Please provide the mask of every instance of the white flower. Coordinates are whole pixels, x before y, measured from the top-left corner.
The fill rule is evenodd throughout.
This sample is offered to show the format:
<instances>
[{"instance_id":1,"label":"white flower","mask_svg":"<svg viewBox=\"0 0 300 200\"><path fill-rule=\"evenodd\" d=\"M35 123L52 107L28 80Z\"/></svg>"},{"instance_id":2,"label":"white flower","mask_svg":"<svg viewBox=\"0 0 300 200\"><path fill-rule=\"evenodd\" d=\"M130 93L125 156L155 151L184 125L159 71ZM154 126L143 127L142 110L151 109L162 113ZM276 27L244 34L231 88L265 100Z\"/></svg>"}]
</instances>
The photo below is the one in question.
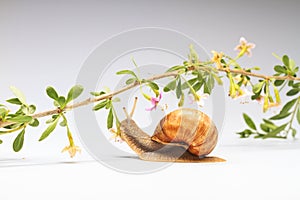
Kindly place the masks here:
<instances>
[{"instance_id":1,"label":"white flower","mask_svg":"<svg viewBox=\"0 0 300 200\"><path fill-rule=\"evenodd\" d=\"M204 100L206 100L209 96L210 95L206 93L196 92L196 95L195 93L193 100L191 97L191 103L192 103L196 102L198 106L203 107L204 107Z\"/></svg>"},{"instance_id":2,"label":"white flower","mask_svg":"<svg viewBox=\"0 0 300 200\"><path fill-rule=\"evenodd\" d=\"M254 95L254 93L249 91L247 88L243 87L244 88L240 88L241 93L240 93L233 99L237 100L241 100L241 102L239 103L246 104L244 103L249 103L249 101L252 95Z\"/></svg>"},{"instance_id":3,"label":"white flower","mask_svg":"<svg viewBox=\"0 0 300 200\"><path fill-rule=\"evenodd\" d=\"M240 44L235 47L235 50L238 51L239 51L239 55L241 56L245 54L246 53L250 58L252 54L251 49L254 49L256 45L253 43L248 43L246 39L243 37L241 37L240 40Z\"/></svg>"}]
</instances>

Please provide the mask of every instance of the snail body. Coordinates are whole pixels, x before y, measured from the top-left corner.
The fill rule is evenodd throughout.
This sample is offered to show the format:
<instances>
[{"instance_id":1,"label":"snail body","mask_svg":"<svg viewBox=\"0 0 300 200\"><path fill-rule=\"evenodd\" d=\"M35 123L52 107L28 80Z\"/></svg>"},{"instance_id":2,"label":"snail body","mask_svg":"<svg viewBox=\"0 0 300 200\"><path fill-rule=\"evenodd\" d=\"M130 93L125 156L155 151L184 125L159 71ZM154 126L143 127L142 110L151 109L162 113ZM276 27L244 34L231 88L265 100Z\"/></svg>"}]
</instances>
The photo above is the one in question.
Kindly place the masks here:
<instances>
[{"instance_id":1,"label":"snail body","mask_svg":"<svg viewBox=\"0 0 300 200\"><path fill-rule=\"evenodd\" d=\"M213 150L216 145L218 136L218 132L216 127L210 118L202 112L198 110L186 108L180 108L168 114L161 119L155 130L153 135L151 136L141 130L128 114L127 119L123 120L120 127L121 131L121 137L129 146L134 152L136 152L140 159L149 161L168 162L221 162L226 160L215 157L206 157Z\"/></svg>"}]
</instances>

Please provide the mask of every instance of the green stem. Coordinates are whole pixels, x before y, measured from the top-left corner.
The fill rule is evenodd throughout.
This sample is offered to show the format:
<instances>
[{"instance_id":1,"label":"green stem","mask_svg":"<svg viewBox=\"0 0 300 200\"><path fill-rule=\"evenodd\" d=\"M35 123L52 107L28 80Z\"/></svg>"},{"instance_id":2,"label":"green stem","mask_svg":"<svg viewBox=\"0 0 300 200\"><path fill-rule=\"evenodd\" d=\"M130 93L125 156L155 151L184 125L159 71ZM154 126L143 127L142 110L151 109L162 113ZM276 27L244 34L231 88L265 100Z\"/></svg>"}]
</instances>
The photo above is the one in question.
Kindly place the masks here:
<instances>
[{"instance_id":1,"label":"green stem","mask_svg":"<svg viewBox=\"0 0 300 200\"><path fill-rule=\"evenodd\" d=\"M289 81L284 81L284 83L279 90L280 93L284 87L285 87L288 82Z\"/></svg>"},{"instance_id":2,"label":"green stem","mask_svg":"<svg viewBox=\"0 0 300 200\"><path fill-rule=\"evenodd\" d=\"M113 111L116 121L117 128L120 124L120 121L118 117L114 107L112 103L111 106L111 107Z\"/></svg>"},{"instance_id":3,"label":"green stem","mask_svg":"<svg viewBox=\"0 0 300 200\"><path fill-rule=\"evenodd\" d=\"M26 124L22 124L24 125L18 127L14 129L12 129L5 131L0 131L0 135L2 135L12 133L26 127Z\"/></svg>"},{"instance_id":4,"label":"green stem","mask_svg":"<svg viewBox=\"0 0 300 200\"><path fill-rule=\"evenodd\" d=\"M187 84L190 89L192 93L196 100L198 97L198 96L196 92L190 83L183 77L182 77L179 75L185 82L186 84L187 82Z\"/></svg>"},{"instance_id":5,"label":"green stem","mask_svg":"<svg viewBox=\"0 0 300 200\"><path fill-rule=\"evenodd\" d=\"M288 131L291 130L294 119L297 111L299 107L300 101L300 96L299 96L296 102L295 108L292 113L291 118L291 120L289 122L289 126Z\"/></svg>"}]
</instances>

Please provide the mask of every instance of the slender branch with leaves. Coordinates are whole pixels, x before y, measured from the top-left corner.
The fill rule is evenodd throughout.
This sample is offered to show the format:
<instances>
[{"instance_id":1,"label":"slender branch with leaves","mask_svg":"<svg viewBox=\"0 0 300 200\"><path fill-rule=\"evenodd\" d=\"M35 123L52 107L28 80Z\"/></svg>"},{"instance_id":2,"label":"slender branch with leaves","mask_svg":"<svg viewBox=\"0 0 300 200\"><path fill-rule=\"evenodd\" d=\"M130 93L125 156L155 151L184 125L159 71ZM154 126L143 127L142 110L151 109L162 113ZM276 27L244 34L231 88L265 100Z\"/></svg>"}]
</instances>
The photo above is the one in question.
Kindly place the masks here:
<instances>
[{"instance_id":1,"label":"slender branch with leaves","mask_svg":"<svg viewBox=\"0 0 300 200\"><path fill-rule=\"evenodd\" d=\"M36 106L26 102L25 96L20 90L15 87L10 87L15 97L7 100L7 103L18 105L18 109L14 112L5 104L0 104L0 136L7 134L18 133L13 143L13 150L17 152L21 150L24 144L25 132L28 127L38 127L40 124L38 119L42 117L50 116L50 119L46 121L47 127L38 140L43 141L54 131L58 124L62 127L66 128L67 136L69 143L62 151L68 151L72 158L81 149L75 145L66 115L67 111L90 104L95 104L92 110L97 111L104 109L108 110L107 121L107 129L114 134L115 139L119 141L120 131L120 121L113 104L121 102L117 95L138 86L144 99L150 102L151 106L144 111L154 111L159 105L164 94L174 90L178 101L177 103L179 107L184 106L186 96L190 96L191 99L201 107L204 106L204 101L212 92L216 84L222 85L225 78L229 83L228 96L233 99L249 97L254 102L258 102L262 104L262 112L267 112L270 108L275 107L279 108L279 112L272 116L263 119L259 126L254 121L248 114L243 113L243 118L248 128L238 133L241 138L247 138L251 136L264 139L269 138L286 138L290 135L295 137L299 128L300 120L300 78L296 76L299 70L294 61L286 55L281 57L274 55L280 61L279 65L274 66L274 75L268 75L260 74L252 72L260 70L260 67L241 67L237 60L246 55L251 56L251 50L256 46L248 42L242 37L239 45L235 48L238 52L234 58L222 52L212 51L212 58L202 62L194 49L192 45L187 60L180 65L171 67L164 73L148 78L140 77L140 73L126 69L115 73L118 75L128 76L124 87L115 91L111 91L107 88L98 92L91 92L91 97L80 102L72 103L72 101L80 96L83 91L83 87L77 84L71 88L66 96L60 96L54 88L50 86L46 88L46 93L54 102L56 108L35 114ZM155 81L167 77L171 78L170 82L163 88L161 89ZM282 102L282 94L290 98L287 102ZM150 92L146 93L144 87L150 88ZM133 60L134 64L138 70L137 63ZM0 144L4 141L0 140Z\"/></svg>"}]
</instances>

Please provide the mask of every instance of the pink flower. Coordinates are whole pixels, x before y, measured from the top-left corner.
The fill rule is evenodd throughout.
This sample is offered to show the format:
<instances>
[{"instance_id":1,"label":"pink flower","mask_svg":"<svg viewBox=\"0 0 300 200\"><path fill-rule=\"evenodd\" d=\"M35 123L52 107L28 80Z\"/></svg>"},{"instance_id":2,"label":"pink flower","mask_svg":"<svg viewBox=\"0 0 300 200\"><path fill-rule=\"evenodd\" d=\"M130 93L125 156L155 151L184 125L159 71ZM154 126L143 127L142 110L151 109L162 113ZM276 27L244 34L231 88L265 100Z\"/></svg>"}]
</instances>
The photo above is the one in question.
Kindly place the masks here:
<instances>
[{"instance_id":1,"label":"pink flower","mask_svg":"<svg viewBox=\"0 0 300 200\"><path fill-rule=\"evenodd\" d=\"M246 54L250 57L252 54L251 49L255 48L255 44L253 43L248 43L246 39L243 37L241 37L240 40L240 44L235 47L235 50L238 51L239 51L239 57L244 56L242 55Z\"/></svg>"},{"instance_id":2,"label":"pink flower","mask_svg":"<svg viewBox=\"0 0 300 200\"><path fill-rule=\"evenodd\" d=\"M158 97L151 97L151 101L150 99L152 106L153 107L147 108L146 107L146 111L151 111L157 108L157 106L160 101L162 97L162 95L160 92Z\"/></svg>"}]
</instances>

